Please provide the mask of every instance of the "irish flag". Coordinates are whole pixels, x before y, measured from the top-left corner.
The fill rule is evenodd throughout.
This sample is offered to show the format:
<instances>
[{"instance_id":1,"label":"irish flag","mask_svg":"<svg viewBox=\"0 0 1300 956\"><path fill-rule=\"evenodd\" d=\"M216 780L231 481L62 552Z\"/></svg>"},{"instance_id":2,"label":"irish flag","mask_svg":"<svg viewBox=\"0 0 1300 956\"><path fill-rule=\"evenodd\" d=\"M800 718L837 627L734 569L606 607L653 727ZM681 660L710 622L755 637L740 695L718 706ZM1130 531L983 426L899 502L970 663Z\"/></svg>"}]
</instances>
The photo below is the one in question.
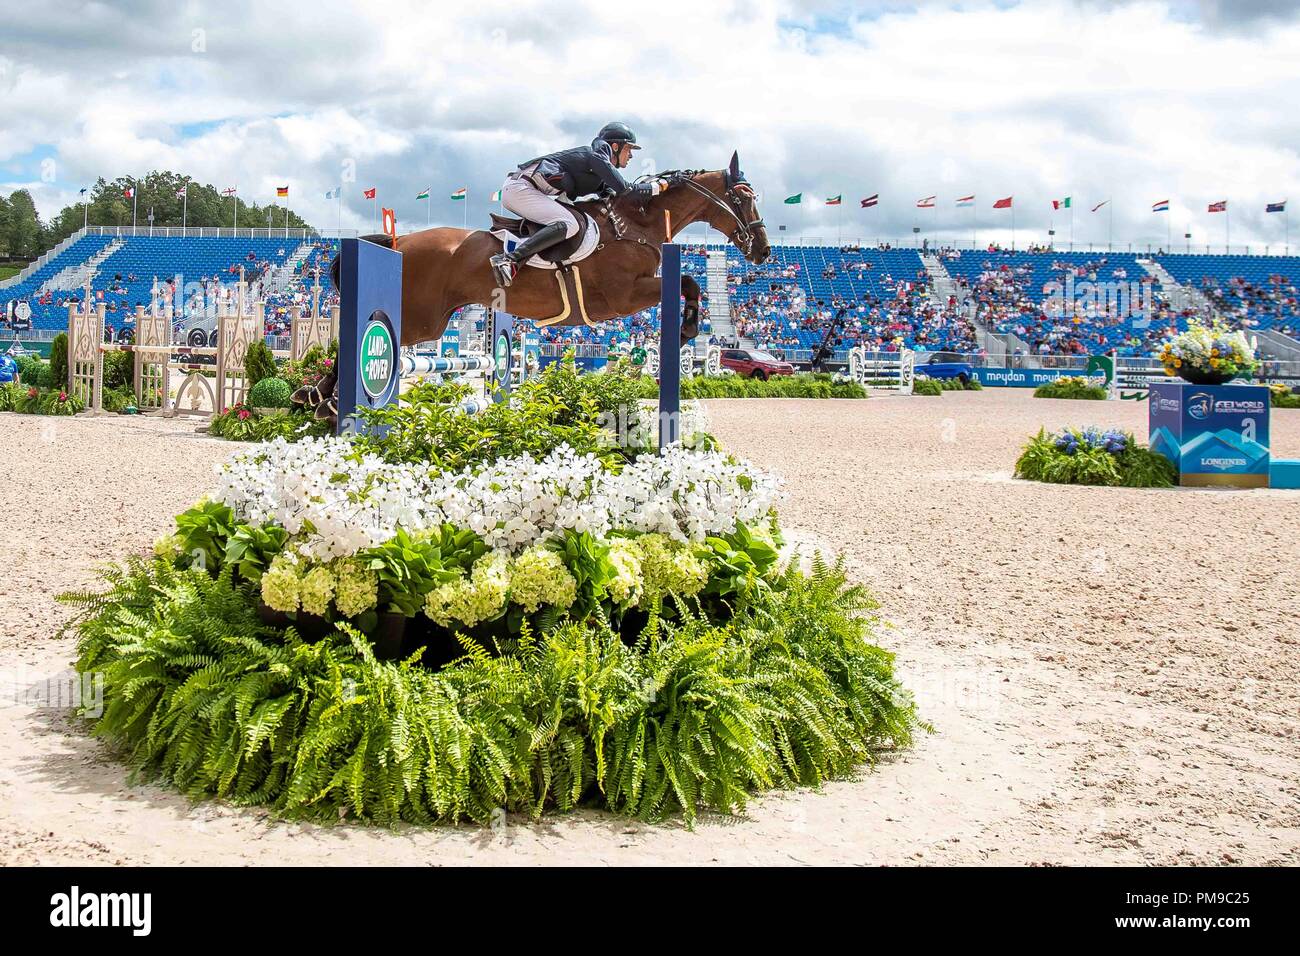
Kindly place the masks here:
<instances>
[{"instance_id":1,"label":"irish flag","mask_svg":"<svg viewBox=\"0 0 1300 956\"><path fill-rule=\"evenodd\" d=\"M467 187L463 187L451 193L450 198L453 200L465 200L467 195Z\"/></svg>"},{"instance_id":2,"label":"irish flag","mask_svg":"<svg viewBox=\"0 0 1300 956\"><path fill-rule=\"evenodd\" d=\"M425 187L427 188L419 192L415 198L418 200L424 199L428 199L430 195L430 187Z\"/></svg>"},{"instance_id":3,"label":"irish flag","mask_svg":"<svg viewBox=\"0 0 1300 956\"><path fill-rule=\"evenodd\" d=\"M491 193L490 201L494 201L498 202L501 201L502 195L502 190L498 190Z\"/></svg>"}]
</instances>

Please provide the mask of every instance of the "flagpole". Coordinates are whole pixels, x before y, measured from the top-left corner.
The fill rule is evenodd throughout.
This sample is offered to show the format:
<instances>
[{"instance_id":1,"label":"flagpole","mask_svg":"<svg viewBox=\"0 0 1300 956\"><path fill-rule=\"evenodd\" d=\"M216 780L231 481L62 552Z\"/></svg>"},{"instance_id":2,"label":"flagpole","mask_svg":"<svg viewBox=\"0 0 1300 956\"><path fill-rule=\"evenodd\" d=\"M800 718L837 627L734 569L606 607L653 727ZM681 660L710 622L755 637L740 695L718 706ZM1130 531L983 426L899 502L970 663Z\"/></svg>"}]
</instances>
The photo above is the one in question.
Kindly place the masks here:
<instances>
[{"instance_id":1,"label":"flagpole","mask_svg":"<svg viewBox=\"0 0 1300 956\"><path fill-rule=\"evenodd\" d=\"M133 236L135 232L137 224L137 210L139 186L139 180L134 181L134 188L132 189L133 207Z\"/></svg>"},{"instance_id":2,"label":"flagpole","mask_svg":"<svg viewBox=\"0 0 1300 956\"><path fill-rule=\"evenodd\" d=\"M1230 211L1226 199L1224 203L1225 221L1225 255L1230 254Z\"/></svg>"},{"instance_id":3,"label":"flagpole","mask_svg":"<svg viewBox=\"0 0 1300 956\"><path fill-rule=\"evenodd\" d=\"M1070 251L1073 251L1073 210L1072 197L1071 195L1070 206L1069 243Z\"/></svg>"},{"instance_id":4,"label":"flagpole","mask_svg":"<svg viewBox=\"0 0 1300 956\"><path fill-rule=\"evenodd\" d=\"M467 229L468 194L468 190L466 187L466 192L464 200L463 211L463 228Z\"/></svg>"},{"instance_id":5,"label":"flagpole","mask_svg":"<svg viewBox=\"0 0 1300 956\"><path fill-rule=\"evenodd\" d=\"M1113 251L1113 211L1114 207L1113 198L1107 202L1109 207L1108 214L1109 223L1108 226L1108 252Z\"/></svg>"},{"instance_id":6,"label":"flagpole","mask_svg":"<svg viewBox=\"0 0 1300 956\"><path fill-rule=\"evenodd\" d=\"M426 201L426 228L431 227L431 187L425 197Z\"/></svg>"},{"instance_id":7,"label":"flagpole","mask_svg":"<svg viewBox=\"0 0 1300 956\"><path fill-rule=\"evenodd\" d=\"M977 200L972 202L972 252L978 247L977 231L978 227L977 220Z\"/></svg>"},{"instance_id":8,"label":"flagpole","mask_svg":"<svg viewBox=\"0 0 1300 956\"><path fill-rule=\"evenodd\" d=\"M237 183L232 194L232 201L234 209L233 227L235 235L237 236L237 217L238 211L237 188Z\"/></svg>"},{"instance_id":9,"label":"flagpole","mask_svg":"<svg viewBox=\"0 0 1300 956\"><path fill-rule=\"evenodd\" d=\"M183 202L183 212L182 235L184 235L187 224L187 208L188 188L188 184L184 185Z\"/></svg>"},{"instance_id":10,"label":"flagpole","mask_svg":"<svg viewBox=\"0 0 1300 956\"><path fill-rule=\"evenodd\" d=\"M83 231L88 230L88 219L89 193L84 193L87 197L83 204Z\"/></svg>"}]
</instances>

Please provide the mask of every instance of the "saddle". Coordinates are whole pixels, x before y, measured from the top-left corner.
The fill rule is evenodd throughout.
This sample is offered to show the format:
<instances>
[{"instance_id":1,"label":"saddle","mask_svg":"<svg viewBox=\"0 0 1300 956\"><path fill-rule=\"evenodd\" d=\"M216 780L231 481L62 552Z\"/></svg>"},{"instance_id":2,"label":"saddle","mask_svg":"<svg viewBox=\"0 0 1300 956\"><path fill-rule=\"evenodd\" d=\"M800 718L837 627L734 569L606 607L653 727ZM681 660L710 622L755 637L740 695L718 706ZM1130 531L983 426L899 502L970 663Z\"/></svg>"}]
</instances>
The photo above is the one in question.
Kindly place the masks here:
<instances>
[{"instance_id":1,"label":"saddle","mask_svg":"<svg viewBox=\"0 0 1300 956\"><path fill-rule=\"evenodd\" d=\"M584 260L594 251L600 240L600 227L591 216L580 209L574 208L573 212L578 220L579 228L575 236L564 240L531 257L526 264L537 268L556 269ZM502 241L504 248L508 251L521 241L541 228L539 224L518 218L503 216L492 212L490 233Z\"/></svg>"}]
</instances>

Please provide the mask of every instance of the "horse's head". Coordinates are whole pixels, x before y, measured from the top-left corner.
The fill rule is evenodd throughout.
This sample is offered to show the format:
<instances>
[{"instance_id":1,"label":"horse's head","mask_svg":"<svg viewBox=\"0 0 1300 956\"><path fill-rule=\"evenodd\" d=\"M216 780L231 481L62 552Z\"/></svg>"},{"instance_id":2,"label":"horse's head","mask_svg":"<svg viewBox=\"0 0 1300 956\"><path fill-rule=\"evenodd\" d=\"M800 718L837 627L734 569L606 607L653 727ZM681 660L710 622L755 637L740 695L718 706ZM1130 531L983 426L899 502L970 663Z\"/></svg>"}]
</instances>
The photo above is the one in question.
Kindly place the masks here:
<instances>
[{"instance_id":1,"label":"horse's head","mask_svg":"<svg viewBox=\"0 0 1300 956\"><path fill-rule=\"evenodd\" d=\"M658 174L675 190L681 188L684 195L694 196L695 206L687 220L681 221L680 225L696 221L705 221L724 234L749 261L756 264L766 261L771 252L765 227L758 211L756 194L739 167L738 155L734 153L727 169L716 171L676 170Z\"/></svg>"},{"instance_id":2,"label":"horse's head","mask_svg":"<svg viewBox=\"0 0 1300 956\"><path fill-rule=\"evenodd\" d=\"M760 264L766 261L770 254L771 248L767 237L765 225L758 210L756 194L740 169L738 152L734 152L724 175L725 197L737 220L737 228L728 235L732 242L751 263Z\"/></svg>"}]
</instances>

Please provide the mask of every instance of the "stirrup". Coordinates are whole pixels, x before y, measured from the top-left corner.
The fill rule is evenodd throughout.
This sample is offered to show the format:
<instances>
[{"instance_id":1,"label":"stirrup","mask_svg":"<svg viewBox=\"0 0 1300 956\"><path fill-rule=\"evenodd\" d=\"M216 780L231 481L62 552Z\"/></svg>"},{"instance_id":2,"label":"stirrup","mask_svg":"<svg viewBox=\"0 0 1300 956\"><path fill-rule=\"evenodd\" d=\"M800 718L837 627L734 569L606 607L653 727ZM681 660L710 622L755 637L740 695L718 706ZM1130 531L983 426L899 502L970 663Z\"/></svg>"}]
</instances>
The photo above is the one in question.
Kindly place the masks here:
<instances>
[{"instance_id":1,"label":"stirrup","mask_svg":"<svg viewBox=\"0 0 1300 956\"><path fill-rule=\"evenodd\" d=\"M508 255L503 253L491 257L490 261L494 274L500 285L509 288L517 274L518 264Z\"/></svg>"}]
</instances>

